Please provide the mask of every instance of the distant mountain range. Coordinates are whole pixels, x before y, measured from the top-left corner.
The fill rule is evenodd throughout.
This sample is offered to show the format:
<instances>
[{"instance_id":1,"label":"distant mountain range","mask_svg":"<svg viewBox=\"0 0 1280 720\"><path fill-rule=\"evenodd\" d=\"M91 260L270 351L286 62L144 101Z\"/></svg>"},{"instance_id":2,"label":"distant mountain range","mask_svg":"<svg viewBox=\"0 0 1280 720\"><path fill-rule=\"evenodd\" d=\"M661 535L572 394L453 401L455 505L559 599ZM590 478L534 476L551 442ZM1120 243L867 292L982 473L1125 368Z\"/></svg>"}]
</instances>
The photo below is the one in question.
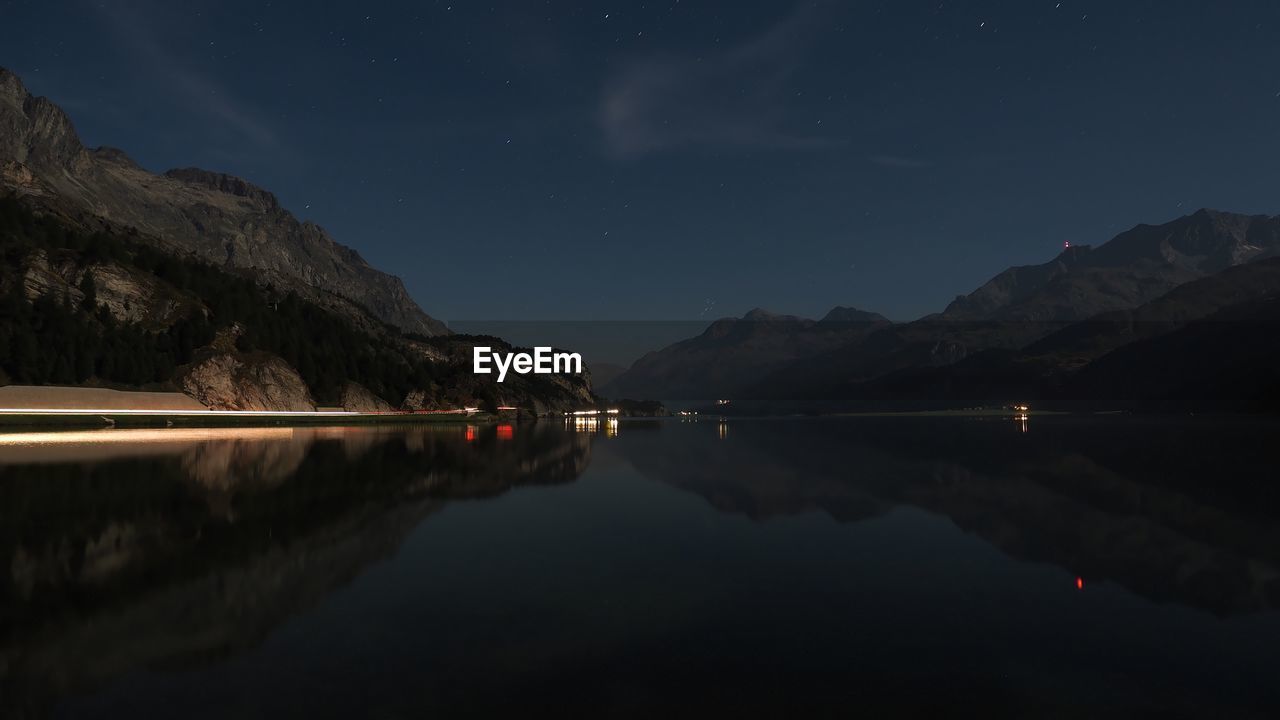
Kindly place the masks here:
<instances>
[{"instance_id":1,"label":"distant mountain range","mask_svg":"<svg viewBox=\"0 0 1280 720\"><path fill-rule=\"evenodd\" d=\"M690 400L732 399L739 409L770 412L950 408L1034 399L1066 407L1262 409L1276 396L1263 366L1272 349L1266 338L1280 283L1280 218L1203 210L1158 226L1140 225L1097 247L1070 247L1049 263L1006 269L972 293L957 298L943 311L912 322L892 324L868 312L843 333L813 333L823 323L754 311L740 320L718 320L702 335L645 356L603 390L607 393ZM1209 383L1222 392L1195 387L1211 372L1229 373L1251 369L1235 380ZM1205 343L1228 341L1232 342L1215 351ZM1247 386L1255 391L1247 398L1239 395Z\"/></svg>"},{"instance_id":2,"label":"distant mountain range","mask_svg":"<svg viewBox=\"0 0 1280 720\"><path fill-rule=\"evenodd\" d=\"M715 321L702 334L641 357L626 371L602 386L602 392L615 397L680 399L700 399L730 397L743 388L796 361L860 341L873 331L891 325L882 315L844 307L836 307L819 321L788 315L776 315L761 309L752 310L740 319L728 318Z\"/></svg>"},{"instance_id":3,"label":"distant mountain range","mask_svg":"<svg viewBox=\"0 0 1280 720\"><path fill-rule=\"evenodd\" d=\"M230 175L193 168L174 169L158 176L141 168L118 149L83 147L67 115L51 101L30 94L16 75L0 67L0 333L0 384L79 385L183 391L211 408L307 410L330 405L361 411L510 405L538 413L594 405L588 376L520 376L500 385L470 372L470 350L477 342L509 349L500 338L457 336L417 306L398 278L372 268L356 251L333 240L321 227L294 218L270 192Z\"/></svg>"}]
</instances>

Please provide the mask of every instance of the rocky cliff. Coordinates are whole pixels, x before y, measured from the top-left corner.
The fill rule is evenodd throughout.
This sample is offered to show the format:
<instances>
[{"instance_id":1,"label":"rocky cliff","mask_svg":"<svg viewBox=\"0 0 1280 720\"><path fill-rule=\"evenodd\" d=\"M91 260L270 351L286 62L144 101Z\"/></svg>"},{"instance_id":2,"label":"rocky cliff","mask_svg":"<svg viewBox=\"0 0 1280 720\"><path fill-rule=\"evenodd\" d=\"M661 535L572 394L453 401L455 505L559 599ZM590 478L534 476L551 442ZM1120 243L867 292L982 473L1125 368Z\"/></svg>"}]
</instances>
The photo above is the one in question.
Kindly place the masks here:
<instances>
[{"instance_id":1,"label":"rocky cliff","mask_svg":"<svg viewBox=\"0 0 1280 720\"><path fill-rule=\"evenodd\" d=\"M297 371L280 358L264 352L245 353L237 351L235 343L241 332L238 326L221 331L211 345L194 362L179 370L177 382L184 392L212 410L283 411L314 411L316 407L309 388Z\"/></svg>"},{"instance_id":2,"label":"rocky cliff","mask_svg":"<svg viewBox=\"0 0 1280 720\"><path fill-rule=\"evenodd\" d=\"M177 169L157 176L140 167L117 149L83 147L67 114L46 98L32 96L14 74L0 67L0 187L32 197L70 216L99 218L118 226L131 227L160 244L191 252L228 268L252 269L261 281L287 288L360 322L369 314L404 330L432 336L449 332L420 309L397 278L372 268L355 250L340 244L315 224L298 220L269 192L237 177L193 168Z\"/></svg>"}]
</instances>

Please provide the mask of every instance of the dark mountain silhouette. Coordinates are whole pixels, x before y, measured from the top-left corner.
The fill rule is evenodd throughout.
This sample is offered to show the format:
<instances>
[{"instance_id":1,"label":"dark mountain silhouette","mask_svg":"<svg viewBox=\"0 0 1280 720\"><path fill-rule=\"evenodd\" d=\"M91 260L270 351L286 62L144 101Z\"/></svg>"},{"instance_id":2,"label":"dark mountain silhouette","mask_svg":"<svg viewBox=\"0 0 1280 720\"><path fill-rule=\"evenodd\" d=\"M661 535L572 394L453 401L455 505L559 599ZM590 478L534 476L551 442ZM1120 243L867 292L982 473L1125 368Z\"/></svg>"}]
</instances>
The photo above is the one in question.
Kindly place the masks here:
<instances>
[{"instance_id":1,"label":"dark mountain silhouette","mask_svg":"<svg viewBox=\"0 0 1280 720\"><path fill-rule=\"evenodd\" d=\"M1280 392L1275 372L1277 325L1280 321L1280 258L1270 258L1234 267L1178 287L1156 299L1131 310L1109 312L1067 326L1019 350L989 349L944 366L919 366L897 370L869 380L828 387L822 402L803 403L807 408L901 410L965 407L1021 402L1079 409L1180 410L1262 410L1273 408Z\"/></svg>"},{"instance_id":2,"label":"dark mountain silhouette","mask_svg":"<svg viewBox=\"0 0 1280 720\"><path fill-rule=\"evenodd\" d=\"M852 308L836 307L819 321L755 309L740 318L725 318L715 321L700 335L643 356L625 372L603 387L602 392L613 397L638 397L680 400L702 400L733 397L744 387L791 363L861 339L869 333L891 323L881 315Z\"/></svg>"},{"instance_id":3,"label":"dark mountain silhouette","mask_svg":"<svg viewBox=\"0 0 1280 720\"><path fill-rule=\"evenodd\" d=\"M1068 380L1055 402L1063 406L1100 405L1133 410L1247 411L1252 412L1274 411L1280 401L1280 293L1273 293L1264 298L1235 304L1164 334L1138 340L1097 359Z\"/></svg>"},{"instance_id":4,"label":"dark mountain silhouette","mask_svg":"<svg viewBox=\"0 0 1280 720\"><path fill-rule=\"evenodd\" d=\"M975 291L953 301L940 316L952 320L1016 320L1032 322L1054 322L1082 320L1107 311L1131 308L1156 298L1183 283L1239 264L1280 254L1280 217L1250 216L1204 209L1161 225L1141 225L1120 234L1096 249L1089 246L1069 247L1054 260L1038 266L1015 267L1002 272Z\"/></svg>"},{"instance_id":5,"label":"dark mountain silhouette","mask_svg":"<svg viewBox=\"0 0 1280 720\"><path fill-rule=\"evenodd\" d=\"M1158 226L1140 225L1097 247L1069 247L1050 263L1007 269L970 294L957 298L945 311L912 322L880 326L845 343L801 355L770 370L757 381L739 386L735 397L759 410L824 410L887 406L944 407L1005 399L1020 392L1041 397L1061 380L1060 373L1076 369L1123 344L1175 329L1190 319L1202 318L1235 302L1259 298L1275 286L1270 259L1280 253L1280 218L1202 210ZM679 369L669 368L666 376L679 377ZM1204 285L1187 285L1208 278Z\"/></svg>"}]
</instances>

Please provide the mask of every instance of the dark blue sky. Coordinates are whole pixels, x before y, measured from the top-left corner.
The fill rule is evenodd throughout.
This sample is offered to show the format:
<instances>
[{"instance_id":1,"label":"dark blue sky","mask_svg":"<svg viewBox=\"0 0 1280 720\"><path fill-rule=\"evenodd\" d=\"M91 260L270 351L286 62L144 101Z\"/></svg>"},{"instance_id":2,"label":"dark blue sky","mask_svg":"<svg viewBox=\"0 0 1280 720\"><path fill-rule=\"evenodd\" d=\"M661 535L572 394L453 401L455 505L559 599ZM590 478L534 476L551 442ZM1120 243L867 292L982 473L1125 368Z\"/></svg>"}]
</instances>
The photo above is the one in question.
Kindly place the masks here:
<instances>
[{"instance_id":1,"label":"dark blue sky","mask_svg":"<svg viewBox=\"0 0 1280 720\"><path fill-rule=\"evenodd\" d=\"M1280 6L1269 2L804 2L442 2L431 3L143 2L0 2L0 62L68 110L87 144L120 146L150 170L192 165L235 173L272 190L298 215L318 222L377 266L401 276L426 311L443 319L692 319L740 314L755 306L816 317L835 304L854 305L905 320L936 309L1009 265L1047 261L1065 241L1097 243L1138 222L1161 222L1204 206L1261 214L1280 212L1274 169L1280 158Z\"/></svg>"}]
</instances>

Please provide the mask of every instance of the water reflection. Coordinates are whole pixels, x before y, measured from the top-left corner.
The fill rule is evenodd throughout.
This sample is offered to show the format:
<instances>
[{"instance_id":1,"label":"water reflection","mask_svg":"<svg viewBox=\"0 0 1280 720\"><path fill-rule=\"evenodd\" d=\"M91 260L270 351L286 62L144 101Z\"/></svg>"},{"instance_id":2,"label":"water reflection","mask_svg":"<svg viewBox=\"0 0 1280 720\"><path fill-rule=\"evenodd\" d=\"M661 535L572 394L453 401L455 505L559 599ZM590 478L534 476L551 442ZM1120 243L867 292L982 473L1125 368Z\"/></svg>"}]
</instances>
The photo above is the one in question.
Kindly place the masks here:
<instances>
[{"instance_id":1,"label":"water reflection","mask_svg":"<svg viewBox=\"0 0 1280 720\"><path fill-rule=\"evenodd\" d=\"M122 430L0 436L0 555L10 571L0 576L0 716L43 715L55 697L92 687L136 668L216 658L256 644L278 624L359 575L369 565L394 553L411 529L450 500L497 496L518 485L571 483L591 459L589 439L541 427L419 426L411 429L378 427L181 430Z\"/></svg>"},{"instance_id":2,"label":"water reflection","mask_svg":"<svg viewBox=\"0 0 1280 720\"><path fill-rule=\"evenodd\" d=\"M659 708L672 696L706 690L718 702L775 681L778 698L815 680L831 681L833 706L848 707L842 669L861 668L864 684L918 691L911 674L923 662L954 672L954 657L969 650L930 633L964 634L946 621L955 608L929 603L941 590L922 572L910 582L892 562L901 548L926 544L945 564L989 562L973 546L1005 562L988 573L1015 584L1041 577L1026 569L1047 564L1063 570L1052 586L1082 600L1117 585L1150 601L1206 610L1221 617L1256 617L1280 606L1280 466L1274 423L992 418L790 419L772 421L707 417L706 422L569 418L554 423L414 427L122 430L0 435L0 716L46 716L63 700L118 686L141 669L213 668L256 650L293 617L292 628L321 614L316 606L346 586L369 586L372 567L399 552L415 529L449 525L438 513L452 501L504 497L555 497L543 506L490 503L504 513L453 527L445 547L431 546L431 560L449 568L414 592L403 581L426 571L404 561L401 574L375 584L376 595L404 593L404 614L387 622L412 660L377 648L370 655L385 664L385 692L417 686L428 664L443 687L521 686L531 666L557 677L584 677L577 693L609 693L634 672L648 672L635 686ZM976 669L956 693L1001 693L1005 677L979 675ZM946 525L950 544L963 534L982 541L957 549L920 539L932 526ZM557 493L506 494L515 487L574 483L594 461L589 478ZM345 689L354 704L368 696L383 667ZM1053 668L1052 650L1017 647L1022 654ZM1014 636L1028 626L993 622L991 632ZM849 563L849 550L880 554L880 560ZM376 618L353 614L358 637ZM344 678L360 660L334 658ZM890 600L878 606L864 587L878 587ZM846 546L807 543L805 531ZM1026 608L996 606L993 616L1016 615ZM912 612L893 613L899 602L916 603ZM1099 618L1113 630L1127 618Z\"/></svg>"},{"instance_id":3,"label":"water reflection","mask_svg":"<svg viewBox=\"0 0 1280 720\"><path fill-rule=\"evenodd\" d=\"M589 416L569 416L565 418L564 425L565 429L574 433L601 434L607 437L618 437L620 426L619 418L612 416L587 415Z\"/></svg>"},{"instance_id":4,"label":"water reflection","mask_svg":"<svg viewBox=\"0 0 1280 720\"><path fill-rule=\"evenodd\" d=\"M1244 420L1159 420L1036 418L1037 432L1028 433L1029 420L1022 416L1011 425L1004 419L918 418L851 418L840 420L740 421L728 435L722 425L706 433L668 432L660 439L640 436L618 448L647 477L699 495L719 510L760 520L820 509L843 523L883 516L897 506L911 506L937 512L1017 559L1052 563L1087 578L1113 581L1155 600L1177 602L1225 615L1280 608L1280 491L1272 475L1280 463L1275 423Z\"/></svg>"}]
</instances>

